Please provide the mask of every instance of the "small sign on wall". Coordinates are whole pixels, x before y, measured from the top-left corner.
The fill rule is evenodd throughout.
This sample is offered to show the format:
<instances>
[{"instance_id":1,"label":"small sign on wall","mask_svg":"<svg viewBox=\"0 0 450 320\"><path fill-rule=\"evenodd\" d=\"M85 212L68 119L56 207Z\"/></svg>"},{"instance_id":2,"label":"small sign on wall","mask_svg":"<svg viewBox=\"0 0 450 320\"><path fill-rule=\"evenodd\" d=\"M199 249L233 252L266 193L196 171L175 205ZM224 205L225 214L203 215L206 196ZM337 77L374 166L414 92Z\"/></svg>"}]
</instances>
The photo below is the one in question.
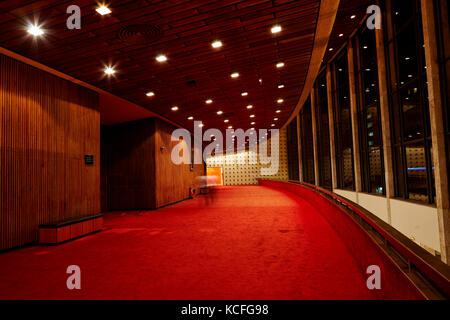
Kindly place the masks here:
<instances>
[{"instance_id":1,"label":"small sign on wall","mask_svg":"<svg viewBox=\"0 0 450 320\"><path fill-rule=\"evenodd\" d=\"M94 165L94 155L85 155L84 157L85 161L85 165Z\"/></svg>"}]
</instances>

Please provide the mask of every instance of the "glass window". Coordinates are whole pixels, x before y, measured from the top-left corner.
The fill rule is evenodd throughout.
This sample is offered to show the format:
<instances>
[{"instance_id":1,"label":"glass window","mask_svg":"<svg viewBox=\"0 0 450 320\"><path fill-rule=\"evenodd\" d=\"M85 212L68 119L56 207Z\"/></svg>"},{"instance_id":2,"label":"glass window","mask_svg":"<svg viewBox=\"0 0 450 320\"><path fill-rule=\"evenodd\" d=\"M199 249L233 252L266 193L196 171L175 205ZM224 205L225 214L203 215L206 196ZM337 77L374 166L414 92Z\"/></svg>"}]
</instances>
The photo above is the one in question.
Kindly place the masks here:
<instances>
[{"instance_id":1,"label":"glass window","mask_svg":"<svg viewBox=\"0 0 450 320\"><path fill-rule=\"evenodd\" d=\"M334 85L333 96L335 100L334 106L335 122L335 130L337 177L337 184L339 189L355 190L354 180L353 148L351 114L349 88L349 74L347 56L347 51L344 51L336 61L333 66L334 76Z\"/></svg>"},{"instance_id":2,"label":"glass window","mask_svg":"<svg viewBox=\"0 0 450 320\"><path fill-rule=\"evenodd\" d=\"M314 156L314 155L312 124L311 101L309 97L300 113L301 127L302 149L302 153L303 175L304 181L311 184L315 184Z\"/></svg>"},{"instance_id":3,"label":"glass window","mask_svg":"<svg viewBox=\"0 0 450 320\"><path fill-rule=\"evenodd\" d=\"M297 181L299 180L299 166L298 147L297 124L296 118L287 126L287 143L288 159L288 163L289 179Z\"/></svg>"},{"instance_id":4,"label":"glass window","mask_svg":"<svg viewBox=\"0 0 450 320\"><path fill-rule=\"evenodd\" d=\"M330 140L328 107L327 88L326 71L324 71L318 78L315 85L316 117L317 136L318 146L319 180L319 186L331 190L332 188L331 163Z\"/></svg>"},{"instance_id":5,"label":"glass window","mask_svg":"<svg viewBox=\"0 0 450 320\"><path fill-rule=\"evenodd\" d=\"M435 12L437 20L436 23L438 33L440 74L441 76L441 89L445 123L445 129L447 133L447 167L450 171L450 41L447 40L450 38L450 0L435 0ZM448 176L450 184L450 173Z\"/></svg>"},{"instance_id":6,"label":"glass window","mask_svg":"<svg viewBox=\"0 0 450 320\"><path fill-rule=\"evenodd\" d=\"M433 203L435 191L433 166L431 160L431 130L429 118L428 95L422 22L419 0L404 1L400 0L388 0L387 5L391 7L391 21L388 21L393 27L387 37L387 44L390 69L389 75L391 85L390 89L392 101L391 120L393 137L395 181L396 196L424 202Z\"/></svg>"},{"instance_id":7,"label":"glass window","mask_svg":"<svg viewBox=\"0 0 450 320\"><path fill-rule=\"evenodd\" d=\"M378 82L378 71L375 34L372 30L365 28L356 36L354 41L355 53L355 63L358 98L358 112L360 135L359 134L360 144L362 187L364 192L380 194L385 194L384 163L383 156L382 134L380 112Z\"/></svg>"}]
</instances>

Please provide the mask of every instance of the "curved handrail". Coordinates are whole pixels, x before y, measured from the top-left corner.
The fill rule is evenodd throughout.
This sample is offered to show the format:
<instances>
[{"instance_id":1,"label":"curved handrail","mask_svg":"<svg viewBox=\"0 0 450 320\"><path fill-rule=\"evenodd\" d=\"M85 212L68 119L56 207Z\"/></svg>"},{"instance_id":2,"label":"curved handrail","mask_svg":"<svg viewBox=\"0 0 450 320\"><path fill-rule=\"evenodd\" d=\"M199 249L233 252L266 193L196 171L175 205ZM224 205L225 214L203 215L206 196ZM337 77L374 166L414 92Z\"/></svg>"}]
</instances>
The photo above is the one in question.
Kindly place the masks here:
<instances>
[{"instance_id":1,"label":"curved handrail","mask_svg":"<svg viewBox=\"0 0 450 320\"><path fill-rule=\"evenodd\" d=\"M343 205L359 216L375 230L393 247L400 253L411 263L448 298L450 298L450 267L435 257L430 254L391 226L380 219L368 211L353 202L323 188L303 182L293 181L288 182L301 185L308 187L328 196L339 204Z\"/></svg>"}]
</instances>

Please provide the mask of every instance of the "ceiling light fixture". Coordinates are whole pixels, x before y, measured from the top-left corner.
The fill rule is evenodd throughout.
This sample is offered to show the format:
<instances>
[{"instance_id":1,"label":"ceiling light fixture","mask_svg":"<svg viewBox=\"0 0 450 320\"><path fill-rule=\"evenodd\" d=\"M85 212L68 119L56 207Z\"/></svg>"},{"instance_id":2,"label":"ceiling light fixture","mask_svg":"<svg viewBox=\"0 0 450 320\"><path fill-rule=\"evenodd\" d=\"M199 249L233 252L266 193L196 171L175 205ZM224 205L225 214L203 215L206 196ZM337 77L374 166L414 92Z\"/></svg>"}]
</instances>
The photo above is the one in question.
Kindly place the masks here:
<instances>
[{"instance_id":1,"label":"ceiling light fixture","mask_svg":"<svg viewBox=\"0 0 450 320\"><path fill-rule=\"evenodd\" d=\"M277 110L276 113L281 113L281 110Z\"/></svg>"},{"instance_id":2,"label":"ceiling light fixture","mask_svg":"<svg viewBox=\"0 0 450 320\"><path fill-rule=\"evenodd\" d=\"M209 99L204 102L207 104L212 104L213 102L213 100L211 99Z\"/></svg>"},{"instance_id":3,"label":"ceiling light fixture","mask_svg":"<svg viewBox=\"0 0 450 320\"><path fill-rule=\"evenodd\" d=\"M252 109L253 107L253 105L249 105L248 104L247 109Z\"/></svg>"},{"instance_id":4,"label":"ceiling light fixture","mask_svg":"<svg viewBox=\"0 0 450 320\"><path fill-rule=\"evenodd\" d=\"M227 123L230 121L227 119L225 119L224 122Z\"/></svg>"},{"instance_id":5,"label":"ceiling light fixture","mask_svg":"<svg viewBox=\"0 0 450 320\"><path fill-rule=\"evenodd\" d=\"M281 84L277 86L279 87L277 88L281 89L285 87L285 85L283 84Z\"/></svg>"},{"instance_id":6,"label":"ceiling light fixture","mask_svg":"<svg viewBox=\"0 0 450 320\"><path fill-rule=\"evenodd\" d=\"M217 113L218 115L222 115L223 113L223 111L218 111Z\"/></svg>"},{"instance_id":7,"label":"ceiling light fixture","mask_svg":"<svg viewBox=\"0 0 450 320\"><path fill-rule=\"evenodd\" d=\"M281 25L275 25L273 26L272 26L271 30L272 34L276 34L281 32L282 30L282 29Z\"/></svg>"},{"instance_id":8,"label":"ceiling light fixture","mask_svg":"<svg viewBox=\"0 0 450 320\"><path fill-rule=\"evenodd\" d=\"M242 92L241 95L244 96L248 96L248 92Z\"/></svg>"},{"instance_id":9,"label":"ceiling light fixture","mask_svg":"<svg viewBox=\"0 0 450 320\"><path fill-rule=\"evenodd\" d=\"M110 14L111 12L111 11L108 7L104 5L100 5L96 10L96 12L97 12L102 15Z\"/></svg>"},{"instance_id":10,"label":"ceiling light fixture","mask_svg":"<svg viewBox=\"0 0 450 320\"><path fill-rule=\"evenodd\" d=\"M170 109L173 111L177 111L180 109L176 106L174 106Z\"/></svg>"},{"instance_id":11,"label":"ceiling light fixture","mask_svg":"<svg viewBox=\"0 0 450 320\"><path fill-rule=\"evenodd\" d=\"M157 61L159 62L163 62L167 61L167 56L162 54L160 56L159 54L156 58Z\"/></svg>"},{"instance_id":12,"label":"ceiling light fixture","mask_svg":"<svg viewBox=\"0 0 450 320\"><path fill-rule=\"evenodd\" d=\"M32 35L35 36L40 36L44 34L44 32L39 26L35 25L30 25L28 28L27 32Z\"/></svg>"},{"instance_id":13,"label":"ceiling light fixture","mask_svg":"<svg viewBox=\"0 0 450 320\"><path fill-rule=\"evenodd\" d=\"M222 43L220 40L216 40L211 43L211 44L213 48L218 48L222 47L223 44Z\"/></svg>"},{"instance_id":14,"label":"ceiling light fixture","mask_svg":"<svg viewBox=\"0 0 450 320\"><path fill-rule=\"evenodd\" d=\"M151 91L152 92L148 92L147 91L146 96L151 97L155 96L155 93Z\"/></svg>"},{"instance_id":15,"label":"ceiling light fixture","mask_svg":"<svg viewBox=\"0 0 450 320\"><path fill-rule=\"evenodd\" d=\"M109 66L105 68L104 71L106 75L112 75L116 72L113 67Z\"/></svg>"},{"instance_id":16,"label":"ceiling light fixture","mask_svg":"<svg viewBox=\"0 0 450 320\"><path fill-rule=\"evenodd\" d=\"M233 72L231 75L232 78L238 78L239 77L239 73L237 72Z\"/></svg>"},{"instance_id":17,"label":"ceiling light fixture","mask_svg":"<svg viewBox=\"0 0 450 320\"><path fill-rule=\"evenodd\" d=\"M255 118L255 115L250 115L250 118Z\"/></svg>"},{"instance_id":18,"label":"ceiling light fixture","mask_svg":"<svg viewBox=\"0 0 450 320\"><path fill-rule=\"evenodd\" d=\"M192 116L188 117L188 120L193 120L194 118L195 117Z\"/></svg>"},{"instance_id":19,"label":"ceiling light fixture","mask_svg":"<svg viewBox=\"0 0 450 320\"><path fill-rule=\"evenodd\" d=\"M285 101L282 99L278 99L277 102L279 104L283 103Z\"/></svg>"},{"instance_id":20,"label":"ceiling light fixture","mask_svg":"<svg viewBox=\"0 0 450 320\"><path fill-rule=\"evenodd\" d=\"M276 65L277 68L283 68L285 65L285 63L283 62L278 62Z\"/></svg>"}]
</instances>

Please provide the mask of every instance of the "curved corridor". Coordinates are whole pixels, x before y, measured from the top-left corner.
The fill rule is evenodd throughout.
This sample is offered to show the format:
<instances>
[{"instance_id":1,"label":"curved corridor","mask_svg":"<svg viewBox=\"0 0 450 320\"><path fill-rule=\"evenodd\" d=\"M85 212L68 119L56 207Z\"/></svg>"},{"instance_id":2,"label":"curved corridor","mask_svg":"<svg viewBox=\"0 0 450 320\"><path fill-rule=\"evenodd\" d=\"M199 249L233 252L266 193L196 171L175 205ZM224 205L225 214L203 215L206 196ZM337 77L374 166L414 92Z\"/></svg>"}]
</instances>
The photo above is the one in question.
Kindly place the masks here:
<instances>
[{"instance_id":1,"label":"curved corridor","mask_svg":"<svg viewBox=\"0 0 450 320\"><path fill-rule=\"evenodd\" d=\"M114 212L105 214L105 227L103 232L55 247L35 246L0 255L0 299L242 299L374 299L372 292L366 288L366 276L358 265L334 230L315 208L299 197L263 186L247 186L243 187L221 187L214 196L202 196L156 211ZM82 290L69 291L66 286L66 268L70 265L77 265L81 268L82 280Z\"/></svg>"}]
</instances>

